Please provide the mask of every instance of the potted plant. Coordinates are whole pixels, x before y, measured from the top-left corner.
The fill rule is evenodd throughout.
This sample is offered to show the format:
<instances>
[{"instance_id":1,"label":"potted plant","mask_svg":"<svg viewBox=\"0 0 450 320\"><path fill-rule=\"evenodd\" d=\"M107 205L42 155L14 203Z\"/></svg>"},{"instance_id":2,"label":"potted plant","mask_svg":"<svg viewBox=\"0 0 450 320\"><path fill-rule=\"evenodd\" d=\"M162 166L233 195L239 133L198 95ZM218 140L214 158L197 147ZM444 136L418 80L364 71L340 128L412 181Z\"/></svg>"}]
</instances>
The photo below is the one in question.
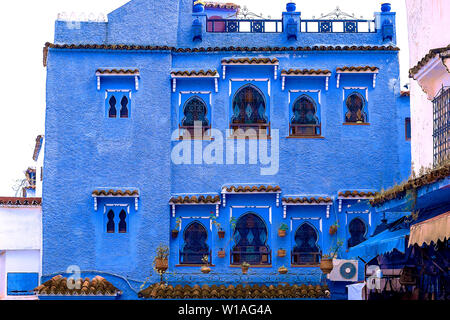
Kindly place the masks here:
<instances>
[{"instance_id":1,"label":"potted plant","mask_svg":"<svg viewBox=\"0 0 450 320\"><path fill-rule=\"evenodd\" d=\"M278 272L281 274L287 274L288 272L288 270L284 265L278 269Z\"/></svg>"},{"instance_id":2,"label":"potted plant","mask_svg":"<svg viewBox=\"0 0 450 320\"><path fill-rule=\"evenodd\" d=\"M219 239L224 239L225 235L225 232L221 226L222 225L218 222L217 221L217 217L212 213L210 217L210 218L212 221L213 225L217 228L218 234Z\"/></svg>"},{"instance_id":3,"label":"potted plant","mask_svg":"<svg viewBox=\"0 0 450 320\"><path fill-rule=\"evenodd\" d=\"M281 258L285 257L286 255L286 250L282 248L280 248L277 253L277 256Z\"/></svg>"},{"instance_id":4,"label":"potted plant","mask_svg":"<svg viewBox=\"0 0 450 320\"><path fill-rule=\"evenodd\" d=\"M244 261L241 265L242 274L246 275L248 272L250 265L249 263L245 262Z\"/></svg>"},{"instance_id":5,"label":"potted plant","mask_svg":"<svg viewBox=\"0 0 450 320\"><path fill-rule=\"evenodd\" d=\"M329 233L331 235L335 235L337 233L339 226L337 223L334 223L334 224L330 226Z\"/></svg>"},{"instance_id":6,"label":"potted plant","mask_svg":"<svg viewBox=\"0 0 450 320\"><path fill-rule=\"evenodd\" d=\"M226 254L225 250L223 248L220 248L219 252L218 250L218 257L221 258L225 258Z\"/></svg>"},{"instance_id":7,"label":"potted plant","mask_svg":"<svg viewBox=\"0 0 450 320\"><path fill-rule=\"evenodd\" d=\"M154 260L154 269L160 274L162 274L166 272L168 268L168 264L169 248L168 246L160 245L157 249L157 253Z\"/></svg>"},{"instance_id":8,"label":"potted plant","mask_svg":"<svg viewBox=\"0 0 450 320\"><path fill-rule=\"evenodd\" d=\"M279 228L278 231L278 236L281 237L285 237L288 229L288 225L284 223L282 223Z\"/></svg>"},{"instance_id":9,"label":"potted plant","mask_svg":"<svg viewBox=\"0 0 450 320\"><path fill-rule=\"evenodd\" d=\"M201 272L204 274L209 274L211 271L209 260L209 257L206 255L204 255L202 259L202 261L204 264L201 268Z\"/></svg>"},{"instance_id":10,"label":"potted plant","mask_svg":"<svg viewBox=\"0 0 450 320\"><path fill-rule=\"evenodd\" d=\"M322 256L321 262L320 264L320 268L324 274L330 274L333 269L333 261L337 256L338 252L343 245L343 241L338 241L336 245L336 246L330 248L330 253Z\"/></svg>"},{"instance_id":11,"label":"potted plant","mask_svg":"<svg viewBox=\"0 0 450 320\"><path fill-rule=\"evenodd\" d=\"M172 231L172 238L176 239L179 233L179 229L181 225L181 218L179 218L176 221L176 223L175 227Z\"/></svg>"}]
</instances>

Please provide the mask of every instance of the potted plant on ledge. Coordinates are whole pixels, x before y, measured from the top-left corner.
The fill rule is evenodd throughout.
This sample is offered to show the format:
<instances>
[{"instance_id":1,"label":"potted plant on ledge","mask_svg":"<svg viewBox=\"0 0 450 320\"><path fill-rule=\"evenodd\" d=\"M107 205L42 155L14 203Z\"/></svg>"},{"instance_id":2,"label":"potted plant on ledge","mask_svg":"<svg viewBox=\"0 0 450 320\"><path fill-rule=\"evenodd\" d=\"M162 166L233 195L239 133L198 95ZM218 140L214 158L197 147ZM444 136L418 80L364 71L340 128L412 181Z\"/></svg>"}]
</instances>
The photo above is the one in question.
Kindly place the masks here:
<instances>
[{"instance_id":1,"label":"potted plant on ledge","mask_svg":"<svg viewBox=\"0 0 450 320\"><path fill-rule=\"evenodd\" d=\"M278 236L281 237L285 237L288 229L288 225L284 223L282 223L279 228L278 231Z\"/></svg>"},{"instance_id":2,"label":"potted plant on ledge","mask_svg":"<svg viewBox=\"0 0 450 320\"><path fill-rule=\"evenodd\" d=\"M280 248L277 253L277 256L281 258L286 257L286 249Z\"/></svg>"},{"instance_id":3,"label":"potted plant on ledge","mask_svg":"<svg viewBox=\"0 0 450 320\"><path fill-rule=\"evenodd\" d=\"M223 248L220 248L219 252L218 250L218 257L221 258L225 258L226 254L225 250Z\"/></svg>"},{"instance_id":4,"label":"potted plant on ledge","mask_svg":"<svg viewBox=\"0 0 450 320\"><path fill-rule=\"evenodd\" d=\"M212 213L210 219L211 217L212 223L216 226L218 233L219 240L220 239L224 239L225 236L225 232L221 226L221 225L217 220L216 216L213 214Z\"/></svg>"},{"instance_id":5,"label":"potted plant on ledge","mask_svg":"<svg viewBox=\"0 0 450 320\"><path fill-rule=\"evenodd\" d=\"M322 256L320 267L321 271L325 274L330 274L333 269L333 259L337 258L337 256L338 252L343 245L343 241L338 241L336 245L330 249L330 253Z\"/></svg>"},{"instance_id":6,"label":"potted plant on ledge","mask_svg":"<svg viewBox=\"0 0 450 320\"><path fill-rule=\"evenodd\" d=\"M206 254L204 257L203 255L202 261L204 264L201 268L201 272L204 274L209 274L211 271L209 260L209 258Z\"/></svg>"},{"instance_id":7,"label":"potted plant on ledge","mask_svg":"<svg viewBox=\"0 0 450 320\"><path fill-rule=\"evenodd\" d=\"M172 237L173 239L177 238L181 224L181 218L179 218L176 220L176 224L175 227L172 231Z\"/></svg>"},{"instance_id":8,"label":"potted plant on ledge","mask_svg":"<svg viewBox=\"0 0 450 320\"><path fill-rule=\"evenodd\" d=\"M339 226L337 223L337 222L335 223L334 224L330 226L329 233L331 235L335 235L337 233Z\"/></svg>"},{"instance_id":9,"label":"potted plant on ledge","mask_svg":"<svg viewBox=\"0 0 450 320\"><path fill-rule=\"evenodd\" d=\"M284 265L278 269L279 274L287 274L288 272L288 270Z\"/></svg>"},{"instance_id":10,"label":"potted plant on ledge","mask_svg":"<svg viewBox=\"0 0 450 320\"><path fill-rule=\"evenodd\" d=\"M246 275L248 272L250 265L249 263L245 262L244 261L241 265L242 274Z\"/></svg>"},{"instance_id":11,"label":"potted plant on ledge","mask_svg":"<svg viewBox=\"0 0 450 320\"><path fill-rule=\"evenodd\" d=\"M157 249L157 253L154 260L154 269L160 274L162 274L166 272L168 268L168 262L169 250L168 246L166 246L160 245Z\"/></svg>"}]
</instances>

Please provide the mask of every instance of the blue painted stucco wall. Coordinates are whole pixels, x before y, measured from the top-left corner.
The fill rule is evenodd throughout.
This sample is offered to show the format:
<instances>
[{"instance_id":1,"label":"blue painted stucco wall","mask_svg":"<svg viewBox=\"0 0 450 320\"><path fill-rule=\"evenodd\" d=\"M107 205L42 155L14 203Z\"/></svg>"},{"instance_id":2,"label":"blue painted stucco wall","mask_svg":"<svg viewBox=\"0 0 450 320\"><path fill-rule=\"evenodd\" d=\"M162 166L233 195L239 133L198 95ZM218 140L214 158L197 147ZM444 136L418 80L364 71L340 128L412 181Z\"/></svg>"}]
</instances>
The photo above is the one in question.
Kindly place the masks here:
<instances>
[{"instance_id":1,"label":"blue painted stucco wall","mask_svg":"<svg viewBox=\"0 0 450 320\"><path fill-rule=\"evenodd\" d=\"M151 267L158 244L170 245L170 271L176 273L171 281L203 283L269 282L320 283L322 274L318 268L290 268L290 254L293 235L302 222L310 222L319 234L318 245L325 254L337 239L348 240L348 223L357 216L366 223L369 236L381 219L365 201L344 200L339 211L338 192L342 190L380 190L408 177L404 165L410 161L409 143L401 139L409 102L400 97L398 51L276 51L261 53L236 51L177 53L173 51L78 49L50 49L47 61L47 87L45 173L43 196L43 280L63 272L71 265L79 266L84 275L102 275L123 291L122 299L136 299L140 284L130 280L131 288L124 278L153 283L160 280ZM285 34L213 34L204 32L202 42L192 42L192 0L134 0L111 13L107 23L80 23L78 30L61 21L56 21L55 44L121 44L171 46L183 48L244 46L273 47L288 47L322 45L339 46L396 45L392 43L383 43L381 32L362 34L300 34L297 41L288 41ZM209 91L211 102L205 97L212 127L223 132L230 127L231 98L240 86L253 81L235 81L230 85L230 79L270 79L266 82L255 83L264 93L273 136L279 131L279 171L274 175L262 176L259 165L173 165L170 151L180 142L171 140L172 132L178 128L182 110L179 100L180 92ZM319 195L332 197L334 201L327 219L326 206L290 206L284 219L282 205L277 206L276 195L228 195L226 206L220 205L218 220L226 231L225 239L219 239L214 226L211 232L209 220L189 217L209 217L216 206L177 206L175 217L171 217L170 198L180 194L220 194L223 185L280 185L282 195ZM229 256L231 228L230 215L237 217L251 211L262 217L268 229L273 262L271 267L251 269L248 277L242 277L238 268L230 267ZM215 93L213 80L179 80L174 94L170 78L171 70L217 69L221 75L221 59L234 57L261 57L278 58L281 69L297 68L326 69L333 71L327 92L324 79L288 79L283 92L280 76L275 81L273 67L228 67L225 80L219 79L219 91ZM210 276L199 275L199 267L178 267L181 237L171 240L170 233L179 217L184 218L182 229L192 220L200 220L207 229L213 257L213 272ZM287 139L294 92L289 103L290 90L320 90L320 115L323 139ZM367 87L369 126L344 126L343 87ZM131 89L131 116L127 119L107 119L105 108L105 89ZM106 234L105 229L105 204L130 204L127 234ZM124 79L117 83L101 80L101 91L97 90L96 70L103 67L140 69L139 91ZM99 187L119 189L135 188L140 190L139 207L136 211L132 199L100 199L96 212L91 194ZM370 75L343 75L337 89L335 71L338 66L376 66L380 69L375 89ZM287 238L279 238L276 231L282 222L290 226ZM388 16L394 20L393 14L376 13L377 26ZM338 235L330 236L327 229L338 220ZM278 259L275 253L281 247L288 250L288 257ZM287 266L290 274L284 276L276 275L278 267ZM219 248L227 249L227 258L216 258ZM194 92L183 95L184 102ZM342 283L335 289L342 294ZM212 142L202 141L203 148Z\"/></svg>"}]
</instances>

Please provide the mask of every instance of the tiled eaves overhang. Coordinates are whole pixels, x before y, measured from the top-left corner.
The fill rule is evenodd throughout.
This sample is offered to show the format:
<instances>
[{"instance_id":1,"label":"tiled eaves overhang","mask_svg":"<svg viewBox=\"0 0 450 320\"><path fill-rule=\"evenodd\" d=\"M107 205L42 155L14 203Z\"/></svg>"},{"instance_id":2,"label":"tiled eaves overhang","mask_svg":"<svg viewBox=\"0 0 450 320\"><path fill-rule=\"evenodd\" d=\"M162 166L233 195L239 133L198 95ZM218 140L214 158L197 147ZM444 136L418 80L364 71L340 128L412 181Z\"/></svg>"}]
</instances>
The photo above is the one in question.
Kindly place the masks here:
<instances>
[{"instance_id":1,"label":"tiled eaves overhang","mask_svg":"<svg viewBox=\"0 0 450 320\"><path fill-rule=\"evenodd\" d=\"M246 193L281 193L281 188L278 186L265 185L253 186L240 186L242 185L237 186L231 185L233 186L226 186L222 188L222 194Z\"/></svg>"},{"instance_id":2,"label":"tiled eaves overhang","mask_svg":"<svg viewBox=\"0 0 450 320\"><path fill-rule=\"evenodd\" d=\"M103 189L99 189L101 190L95 190L92 192L92 196L95 197L139 197L139 190L135 189L128 189L122 190L118 189L107 189L109 190Z\"/></svg>"},{"instance_id":3,"label":"tiled eaves overhang","mask_svg":"<svg viewBox=\"0 0 450 320\"><path fill-rule=\"evenodd\" d=\"M409 70L409 77L412 78L426 65L427 65L429 61L436 57L438 54L440 58L448 58L450 54L450 45L446 47L431 49L428 54L427 54L418 62L416 66L415 66Z\"/></svg>"},{"instance_id":4,"label":"tiled eaves overhang","mask_svg":"<svg viewBox=\"0 0 450 320\"><path fill-rule=\"evenodd\" d=\"M33 157L31 158L35 161L37 161L40 150L43 142L44 136L42 135L38 135L36 139L35 147L33 153Z\"/></svg>"},{"instance_id":5,"label":"tiled eaves overhang","mask_svg":"<svg viewBox=\"0 0 450 320\"><path fill-rule=\"evenodd\" d=\"M126 75L133 76L140 75L140 73L139 69L117 69L115 68L111 69L101 68L96 70L96 75L100 75L104 76L111 75Z\"/></svg>"},{"instance_id":6,"label":"tiled eaves overhang","mask_svg":"<svg viewBox=\"0 0 450 320\"><path fill-rule=\"evenodd\" d=\"M336 68L336 72L339 73L377 73L379 72L379 68L374 66L343 66L345 67L340 67Z\"/></svg>"},{"instance_id":7,"label":"tiled eaves overhang","mask_svg":"<svg viewBox=\"0 0 450 320\"><path fill-rule=\"evenodd\" d=\"M375 192L367 191L361 191L353 190L355 191L346 190L348 191L343 191L338 193L338 198L341 199L371 199L375 196Z\"/></svg>"},{"instance_id":8,"label":"tiled eaves overhang","mask_svg":"<svg viewBox=\"0 0 450 320\"><path fill-rule=\"evenodd\" d=\"M195 70L187 71L189 70L185 70L183 71L172 71L171 73L171 77L174 78L188 78L195 77L210 78L219 77L217 70Z\"/></svg>"},{"instance_id":9,"label":"tiled eaves overhang","mask_svg":"<svg viewBox=\"0 0 450 320\"><path fill-rule=\"evenodd\" d=\"M195 196L188 196L182 197L184 196L173 197L171 198L169 203L172 205L194 205L198 204L199 205L204 204L219 205L221 202L221 197L218 195L213 196L211 195L203 195L197 196L193 195Z\"/></svg>"},{"instance_id":10,"label":"tiled eaves overhang","mask_svg":"<svg viewBox=\"0 0 450 320\"><path fill-rule=\"evenodd\" d=\"M283 205L332 205L334 200L330 197L320 197L322 196L314 197L308 197L304 196L306 197L288 197L282 198L282 201Z\"/></svg>"},{"instance_id":11,"label":"tiled eaves overhang","mask_svg":"<svg viewBox=\"0 0 450 320\"><path fill-rule=\"evenodd\" d=\"M215 285L210 286L206 285L201 286L197 285L191 286L187 285L183 286L179 285L176 286L160 284L154 284L138 293L138 298L155 299L295 299L304 298L323 299L330 298L330 292L328 286L312 285L277 285L279 286L269 285L270 286L256 284L251 286L239 284L235 286Z\"/></svg>"},{"instance_id":12,"label":"tiled eaves overhang","mask_svg":"<svg viewBox=\"0 0 450 320\"><path fill-rule=\"evenodd\" d=\"M232 3L226 3L210 2L206 2L205 4L205 8L218 9L222 9L239 10L240 8L240 6L236 4Z\"/></svg>"},{"instance_id":13,"label":"tiled eaves overhang","mask_svg":"<svg viewBox=\"0 0 450 320\"><path fill-rule=\"evenodd\" d=\"M28 198L8 197L0 197L0 207L40 207L42 203L42 198Z\"/></svg>"},{"instance_id":14,"label":"tiled eaves overhang","mask_svg":"<svg viewBox=\"0 0 450 320\"><path fill-rule=\"evenodd\" d=\"M69 289L68 284L68 279L60 275L58 275L38 286L34 291L37 295L44 296L118 296L122 294L122 292L101 276L96 276L91 280L88 278L80 279L75 282L75 289Z\"/></svg>"},{"instance_id":15,"label":"tiled eaves overhang","mask_svg":"<svg viewBox=\"0 0 450 320\"><path fill-rule=\"evenodd\" d=\"M315 69L291 69L287 70L283 69L281 72L281 76L331 76L331 71L329 70Z\"/></svg>"},{"instance_id":16,"label":"tiled eaves overhang","mask_svg":"<svg viewBox=\"0 0 450 320\"><path fill-rule=\"evenodd\" d=\"M316 51L397 51L401 50L397 47L393 46L316 46L294 47L236 47L232 46L226 47L211 47L189 48L180 48L168 46L154 46L132 45L119 45L113 44L109 45L103 44L58 44L46 43L44 49L43 61L44 67L47 65L48 49L85 50L117 50L140 51L168 51L176 53L195 53L218 52L293 52Z\"/></svg>"},{"instance_id":17,"label":"tiled eaves overhang","mask_svg":"<svg viewBox=\"0 0 450 320\"><path fill-rule=\"evenodd\" d=\"M392 200L401 199L405 197L408 191L412 191L422 187L424 187L444 179L450 176L450 163L443 166L432 170L428 173L416 178L411 178L406 182L400 185L394 187L381 193L376 193L375 198L369 202L374 207L379 207L383 205L387 202Z\"/></svg>"},{"instance_id":18,"label":"tiled eaves overhang","mask_svg":"<svg viewBox=\"0 0 450 320\"><path fill-rule=\"evenodd\" d=\"M221 63L222 63L222 65L268 65L272 66L275 65L279 65L279 60L276 58L271 59L269 58L232 58L228 59L223 59Z\"/></svg>"}]
</instances>

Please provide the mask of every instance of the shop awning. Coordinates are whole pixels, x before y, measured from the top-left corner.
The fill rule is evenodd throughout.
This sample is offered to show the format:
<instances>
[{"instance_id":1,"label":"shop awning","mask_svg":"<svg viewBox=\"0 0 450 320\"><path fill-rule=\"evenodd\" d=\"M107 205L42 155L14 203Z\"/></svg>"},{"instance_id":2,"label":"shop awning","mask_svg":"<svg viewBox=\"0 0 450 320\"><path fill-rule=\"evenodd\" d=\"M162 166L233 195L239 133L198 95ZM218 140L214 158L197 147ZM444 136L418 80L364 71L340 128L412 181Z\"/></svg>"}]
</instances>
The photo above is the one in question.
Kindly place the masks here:
<instances>
[{"instance_id":1,"label":"shop awning","mask_svg":"<svg viewBox=\"0 0 450 320\"><path fill-rule=\"evenodd\" d=\"M388 253L396 249L401 252L404 253L406 249L406 243L405 238L409 235L410 231L409 229L401 228L401 229L390 231L392 230L386 230L373 237L372 237L356 246L349 249L347 253L347 259L356 259L359 257L363 259L367 262L371 260L377 256L383 254Z\"/></svg>"},{"instance_id":2,"label":"shop awning","mask_svg":"<svg viewBox=\"0 0 450 320\"><path fill-rule=\"evenodd\" d=\"M420 247L424 244L430 245L432 241L435 243L439 240L443 241L450 238L450 211L430 219L411 226L411 235L409 241L409 247L417 243Z\"/></svg>"}]
</instances>

